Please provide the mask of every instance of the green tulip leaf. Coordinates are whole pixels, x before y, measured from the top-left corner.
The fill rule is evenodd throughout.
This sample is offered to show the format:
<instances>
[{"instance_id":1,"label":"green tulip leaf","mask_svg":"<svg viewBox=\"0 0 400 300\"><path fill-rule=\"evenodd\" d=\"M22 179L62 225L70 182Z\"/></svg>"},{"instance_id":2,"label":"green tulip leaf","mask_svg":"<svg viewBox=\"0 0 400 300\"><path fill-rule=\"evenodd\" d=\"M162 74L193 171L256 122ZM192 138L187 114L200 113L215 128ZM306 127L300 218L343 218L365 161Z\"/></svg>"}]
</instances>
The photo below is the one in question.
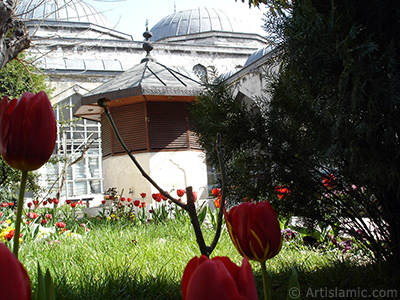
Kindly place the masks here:
<instances>
[{"instance_id":1,"label":"green tulip leaf","mask_svg":"<svg viewBox=\"0 0 400 300\"><path fill-rule=\"evenodd\" d=\"M44 280L46 293L46 300L55 300L55 294L53 282L51 277L49 269L47 269Z\"/></svg>"},{"instance_id":2,"label":"green tulip leaf","mask_svg":"<svg viewBox=\"0 0 400 300\"><path fill-rule=\"evenodd\" d=\"M44 277L40 266L38 262L38 279L37 277L38 283L38 287L37 291L36 300L55 300L55 294L53 282L50 273L49 269L46 270L46 273Z\"/></svg>"},{"instance_id":3,"label":"green tulip leaf","mask_svg":"<svg viewBox=\"0 0 400 300\"><path fill-rule=\"evenodd\" d=\"M286 300L299 300L301 299L300 286L298 279L298 274L296 269L294 268L292 268L292 274L290 278L288 292Z\"/></svg>"},{"instance_id":4,"label":"green tulip leaf","mask_svg":"<svg viewBox=\"0 0 400 300\"><path fill-rule=\"evenodd\" d=\"M38 285L37 291L36 300L46 300L46 293L45 284L43 276L40 266L38 261L38 273L37 277Z\"/></svg>"}]
</instances>

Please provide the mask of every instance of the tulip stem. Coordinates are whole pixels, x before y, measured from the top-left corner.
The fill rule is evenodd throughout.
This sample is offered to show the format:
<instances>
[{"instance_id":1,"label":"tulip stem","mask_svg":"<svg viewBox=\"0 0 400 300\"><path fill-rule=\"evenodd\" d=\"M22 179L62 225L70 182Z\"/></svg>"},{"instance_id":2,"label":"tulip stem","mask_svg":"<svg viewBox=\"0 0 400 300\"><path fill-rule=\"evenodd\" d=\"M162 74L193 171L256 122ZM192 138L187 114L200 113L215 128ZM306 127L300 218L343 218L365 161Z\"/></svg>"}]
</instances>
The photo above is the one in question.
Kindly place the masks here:
<instances>
[{"instance_id":1,"label":"tulip stem","mask_svg":"<svg viewBox=\"0 0 400 300\"><path fill-rule=\"evenodd\" d=\"M20 184L19 195L17 206L17 212L15 224L14 241L13 252L17 259L18 259L19 244L19 239L21 228L22 214L24 203L24 197L28 171L22 170L21 180Z\"/></svg>"},{"instance_id":2,"label":"tulip stem","mask_svg":"<svg viewBox=\"0 0 400 300\"><path fill-rule=\"evenodd\" d=\"M264 261L265 262L260 262L261 266L263 281L264 299L266 300L270 300L272 299L271 294L271 288L270 284L269 279L266 268L266 262Z\"/></svg>"}]
</instances>

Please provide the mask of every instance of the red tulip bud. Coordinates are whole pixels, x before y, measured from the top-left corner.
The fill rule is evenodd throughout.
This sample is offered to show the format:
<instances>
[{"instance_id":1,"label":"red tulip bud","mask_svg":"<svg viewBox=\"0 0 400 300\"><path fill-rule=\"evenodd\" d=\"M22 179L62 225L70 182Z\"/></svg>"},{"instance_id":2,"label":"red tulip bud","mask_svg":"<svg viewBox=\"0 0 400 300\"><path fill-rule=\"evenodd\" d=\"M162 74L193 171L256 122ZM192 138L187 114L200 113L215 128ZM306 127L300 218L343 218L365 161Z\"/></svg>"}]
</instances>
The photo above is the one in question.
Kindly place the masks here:
<instances>
[{"instance_id":1,"label":"red tulip bud","mask_svg":"<svg viewBox=\"0 0 400 300\"><path fill-rule=\"evenodd\" d=\"M19 100L14 99L9 102L7 96L0 101L0 153L8 164L12 167L16 169L28 171L35 170L39 168L48 161L54 149L56 138L56 125L54 113L50 102L45 92L40 92L36 94L25 92Z\"/></svg>"},{"instance_id":2,"label":"red tulip bud","mask_svg":"<svg viewBox=\"0 0 400 300\"><path fill-rule=\"evenodd\" d=\"M266 201L251 203L246 202L232 208L228 214L225 210L224 214L227 226L232 242L240 254L250 260L264 262L278 254L281 248L282 242L282 237L279 222L276 214L271 205Z\"/></svg>"},{"instance_id":3,"label":"red tulip bud","mask_svg":"<svg viewBox=\"0 0 400 300\"><path fill-rule=\"evenodd\" d=\"M178 189L177 192L178 197L182 197L185 193L185 190L181 189Z\"/></svg>"}]
</instances>

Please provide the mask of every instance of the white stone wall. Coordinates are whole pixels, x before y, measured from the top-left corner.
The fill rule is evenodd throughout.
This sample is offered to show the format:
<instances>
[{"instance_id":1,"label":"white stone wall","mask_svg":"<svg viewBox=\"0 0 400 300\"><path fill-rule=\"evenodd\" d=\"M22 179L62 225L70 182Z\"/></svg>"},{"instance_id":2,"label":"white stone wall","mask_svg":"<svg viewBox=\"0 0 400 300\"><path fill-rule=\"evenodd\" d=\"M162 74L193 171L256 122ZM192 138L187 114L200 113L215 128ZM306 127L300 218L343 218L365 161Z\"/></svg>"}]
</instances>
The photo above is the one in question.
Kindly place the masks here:
<instances>
[{"instance_id":1,"label":"white stone wall","mask_svg":"<svg viewBox=\"0 0 400 300\"><path fill-rule=\"evenodd\" d=\"M134 155L139 163L158 185L173 196L176 197L176 189L184 189L188 186L192 186L194 191L198 192L198 199L206 198L208 193L207 188L207 173L204 153L197 151L166 151L162 152L141 153ZM105 190L112 187L116 187L119 192L123 191L123 196L139 199L142 192L147 194L146 201L151 203L151 193L159 193L140 173L131 160L127 155L109 157L103 160L103 168L104 186ZM186 196L181 199L186 202ZM128 192L133 190L133 194Z\"/></svg>"}]
</instances>

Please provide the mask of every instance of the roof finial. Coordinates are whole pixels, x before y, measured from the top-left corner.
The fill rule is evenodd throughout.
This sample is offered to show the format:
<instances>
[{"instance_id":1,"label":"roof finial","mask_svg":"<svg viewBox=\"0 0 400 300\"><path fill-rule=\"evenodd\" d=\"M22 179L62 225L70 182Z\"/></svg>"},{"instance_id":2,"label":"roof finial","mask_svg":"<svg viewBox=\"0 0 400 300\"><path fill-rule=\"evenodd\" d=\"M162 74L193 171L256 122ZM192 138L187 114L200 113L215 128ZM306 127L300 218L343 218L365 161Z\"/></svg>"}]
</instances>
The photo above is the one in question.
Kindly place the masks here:
<instances>
[{"instance_id":1,"label":"roof finial","mask_svg":"<svg viewBox=\"0 0 400 300\"><path fill-rule=\"evenodd\" d=\"M148 19L146 19L146 31L143 33L143 37L146 39L144 43L143 44L143 48L147 53L146 57L141 60L141 63L149 61L155 61L155 59L151 57L151 55L150 53L153 49L154 48L151 42L149 41L152 36L152 34L148 29Z\"/></svg>"}]
</instances>

